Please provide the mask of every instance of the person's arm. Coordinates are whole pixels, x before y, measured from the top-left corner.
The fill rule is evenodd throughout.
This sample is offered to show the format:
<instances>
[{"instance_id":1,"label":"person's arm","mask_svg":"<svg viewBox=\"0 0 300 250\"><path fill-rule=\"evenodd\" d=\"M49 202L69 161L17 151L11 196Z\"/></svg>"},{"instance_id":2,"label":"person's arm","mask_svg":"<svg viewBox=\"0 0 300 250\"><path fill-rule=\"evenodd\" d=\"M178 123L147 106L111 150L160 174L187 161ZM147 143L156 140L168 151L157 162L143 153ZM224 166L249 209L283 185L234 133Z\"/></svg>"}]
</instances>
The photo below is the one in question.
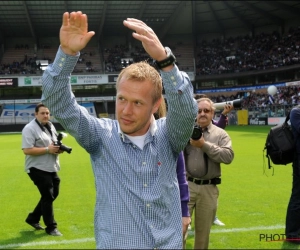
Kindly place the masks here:
<instances>
[{"instance_id":1,"label":"person's arm","mask_svg":"<svg viewBox=\"0 0 300 250\"><path fill-rule=\"evenodd\" d=\"M290 121L293 128L297 133L298 134L300 134L300 108L296 107L292 109L290 113Z\"/></svg>"},{"instance_id":2,"label":"person's arm","mask_svg":"<svg viewBox=\"0 0 300 250\"><path fill-rule=\"evenodd\" d=\"M300 152L300 109L299 107L295 107L291 110L290 115L290 121L292 129L295 139L296 147L296 151L298 155Z\"/></svg>"},{"instance_id":3,"label":"person's arm","mask_svg":"<svg viewBox=\"0 0 300 250\"><path fill-rule=\"evenodd\" d=\"M213 121L213 124L223 129L225 129L226 125L227 125L228 119L227 114L233 109L234 109L233 105L227 104L224 107L224 109L221 114L218 122Z\"/></svg>"},{"instance_id":4,"label":"person's arm","mask_svg":"<svg viewBox=\"0 0 300 250\"><path fill-rule=\"evenodd\" d=\"M220 134L219 140L220 144L218 146L217 144L206 141L202 138L199 140L202 144L201 148L203 152L205 152L208 156L210 158L219 163L229 164L233 161L234 155L234 153L232 147L232 143L231 139L227 133L223 130L222 129L223 134ZM195 144L199 143L197 140Z\"/></svg>"},{"instance_id":5,"label":"person's arm","mask_svg":"<svg viewBox=\"0 0 300 250\"><path fill-rule=\"evenodd\" d=\"M60 148L59 146L55 146L52 144L47 147L37 147L27 148L23 148L23 153L26 155L31 155L36 156L46 154L58 154L63 153L58 149Z\"/></svg>"},{"instance_id":6,"label":"person's arm","mask_svg":"<svg viewBox=\"0 0 300 250\"><path fill-rule=\"evenodd\" d=\"M60 45L53 63L48 65L42 76L43 92L42 97L42 101L49 109L54 116L59 122L78 142L82 146L89 152L96 149L95 145L100 141L100 134L95 132L96 128L99 127L100 121L97 121L96 117L91 116L86 109L78 104L74 95L71 89L70 80L70 76L75 66L80 55L79 51L83 49L94 34L94 31L87 32L87 16L80 11L69 13L67 12L63 14L63 22L60 31ZM106 123L102 119L101 123Z\"/></svg>"},{"instance_id":7,"label":"person's arm","mask_svg":"<svg viewBox=\"0 0 300 250\"><path fill-rule=\"evenodd\" d=\"M174 151L179 152L183 150L190 138L194 125L194 121L197 114L198 109L197 104L193 96L193 88L188 75L184 72L179 71L178 67L175 65L173 69L169 72L165 72L161 71L161 75L164 83L165 94L167 101L168 105L167 120L166 118L167 131L168 137Z\"/></svg>"},{"instance_id":8,"label":"person's arm","mask_svg":"<svg viewBox=\"0 0 300 250\"><path fill-rule=\"evenodd\" d=\"M151 27L147 26L145 23L140 20L132 18L127 18L127 19L123 21L124 27L125 26L130 29L136 31L132 33L132 36L136 39L142 42L143 47L150 57L157 61L161 61L165 59L166 59L167 55L165 49ZM174 65L170 65L162 69L162 71L169 71L173 69Z\"/></svg>"},{"instance_id":9,"label":"person's arm","mask_svg":"<svg viewBox=\"0 0 300 250\"><path fill-rule=\"evenodd\" d=\"M163 82L166 97L168 105L168 110L166 122L169 141L174 151L178 153L183 150L192 133L195 118L197 114L198 107L193 95L193 87L188 75L184 72L179 71L178 67L174 64L166 67L161 70L160 71ZM132 35L136 39L142 42L142 44L145 50L154 60L161 61L167 58L167 53L154 31L143 22L136 19L129 18L123 22L126 27L135 31Z\"/></svg>"},{"instance_id":10,"label":"person's arm","mask_svg":"<svg viewBox=\"0 0 300 250\"><path fill-rule=\"evenodd\" d=\"M188 217L190 216L188 206L189 199L189 195L188 184L186 179L185 164L183 154L183 152L180 152L177 162L177 169L176 169L179 187L180 193L181 202L182 214L183 217Z\"/></svg>"},{"instance_id":11,"label":"person's arm","mask_svg":"<svg viewBox=\"0 0 300 250\"><path fill-rule=\"evenodd\" d=\"M212 123L218 127L223 128L221 129L225 129L227 122L227 118L228 120L227 116L221 113L219 120L217 122L213 120Z\"/></svg>"},{"instance_id":12,"label":"person's arm","mask_svg":"<svg viewBox=\"0 0 300 250\"><path fill-rule=\"evenodd\" d=\"M177 170L176 168L180 194L181 201L182 219L182 223L183 235L185 235L191 220L188 207L189 197L189 193L188 184L186 179L185 164L183 153L182 151L179 155L177 162Z\"/></svg>"}]
</instances>

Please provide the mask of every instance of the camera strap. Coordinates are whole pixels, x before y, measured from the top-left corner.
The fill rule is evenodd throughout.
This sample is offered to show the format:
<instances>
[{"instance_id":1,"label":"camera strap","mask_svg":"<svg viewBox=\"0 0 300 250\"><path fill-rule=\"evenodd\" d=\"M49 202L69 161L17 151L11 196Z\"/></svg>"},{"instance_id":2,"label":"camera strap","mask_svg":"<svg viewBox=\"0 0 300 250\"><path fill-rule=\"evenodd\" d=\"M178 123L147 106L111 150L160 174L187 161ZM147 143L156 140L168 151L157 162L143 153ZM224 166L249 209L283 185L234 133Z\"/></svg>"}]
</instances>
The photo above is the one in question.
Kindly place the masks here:
<instances>
[{"instance_id":1,"label":"camera strap","mask_svg":"<svg viewBox=\"0 0 300 250\"><path fill-rule=\"evenodd\" d=\"M44 125L42 125L36 118L35 120L36 122L43 132L44 132L51 137L51 140L53 140L53 134L51 129L48 123L47 123ZM46 128L47 130L49 133L46 132Z\"/></svg>"}]
</instances>

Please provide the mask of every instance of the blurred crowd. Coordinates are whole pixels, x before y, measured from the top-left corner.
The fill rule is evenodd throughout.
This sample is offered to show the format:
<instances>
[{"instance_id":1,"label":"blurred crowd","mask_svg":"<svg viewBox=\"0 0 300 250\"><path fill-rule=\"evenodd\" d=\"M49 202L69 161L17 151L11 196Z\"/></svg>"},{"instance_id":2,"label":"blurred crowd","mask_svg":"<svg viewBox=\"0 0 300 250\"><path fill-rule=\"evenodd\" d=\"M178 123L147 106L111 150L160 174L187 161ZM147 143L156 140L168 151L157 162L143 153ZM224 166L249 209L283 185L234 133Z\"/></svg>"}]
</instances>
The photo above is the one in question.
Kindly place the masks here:
<instances>
[{"instance_id":1,"label":"blurred crowd","mask_svg":"<svg viewBox=\"0 0 300 250\"><path fill-rule=\"evenodd\" d=\"M253 37L245 36L232 37L223 40L215 39L209 42L204 40L197 45L196 58L196 75L210 75L228 73L236 73L240 72L276 68L300 63L300 26L296 28L290 28L284 36L275 31L271 33L262 33ZM127 45L113 45L112 47L104 49L105 65L105 72L117 72L133 62L145 60L152 61L142 47L136 46L130 49ZM36 65L36 59L42 59L36 58L36 54L29 56L25 55L24 60L20 62L15 61L11 63L2 62L0 66L0 74L11 74L22 73L20 74L35 73L39 69L39 65ZM95 72L94 68L89 61L85 61L84 53L80 58L78 64L86 63L86 72ZM126 62L122 61L122 58L130 56ZM26 47L17 45L15 50ZM181 55L176 55L180 62ZM51 63L51 58L42 58L50 61Z\"/></svg>"},{"instance_id":2,"label":"blurred crowd","mask_svg":"<svg viewBox=\"0 0 300 250\"><path fill-rule=\"evenodd\" d=\"M24 58L23 60L19 61L15 60L11 63L1 63L0 66L0 75L21 74L36 74L37 72L41 73L41 64L39 60L48 60L49 64L51 62L50 58L45 56L42 58L38 58L36 53L34 53L30 55L27 54L29 53L25 53ZM20 49L19 45L18 45L17 49Z\"/></svg>"},{"instance_id":3,"label":"blurred crowd","mask_svg":"<svg viewBox=\"0 0 300 250\"><path fill-rule=\"evenodd\" d=\"M300 26L296 28L290 28L286 35L281 35L275 31L269 34L265 33L262 33L253 37L248 36L223 39L225 40L215 39L210 42L203 41L199 44L197 49L196 70L196 75L208 75L228 73L235 73L247 71L260 70L276 68L300 63L299 53L300 39Z\"/></svg>"},{"instance_id":4,"label":"blurred crowd","mask_svg":"<svg viewBox=\"0 0 300 250\"><path fill-rule=\"evenodd\" d=\"M216 103L231 101L237 99L242 99L242 109L249 109L253 108L255 109L259 109L267 107L279 105L294 106L300 104L300 85L293 86L277 87L277 93L272 97L272 101L270 101L270 97L266 89L261 90L257 91L239 92L235 92L231 94L225 93L217 95L210 95L209 97Z\"/></svg>"}]
</instances>

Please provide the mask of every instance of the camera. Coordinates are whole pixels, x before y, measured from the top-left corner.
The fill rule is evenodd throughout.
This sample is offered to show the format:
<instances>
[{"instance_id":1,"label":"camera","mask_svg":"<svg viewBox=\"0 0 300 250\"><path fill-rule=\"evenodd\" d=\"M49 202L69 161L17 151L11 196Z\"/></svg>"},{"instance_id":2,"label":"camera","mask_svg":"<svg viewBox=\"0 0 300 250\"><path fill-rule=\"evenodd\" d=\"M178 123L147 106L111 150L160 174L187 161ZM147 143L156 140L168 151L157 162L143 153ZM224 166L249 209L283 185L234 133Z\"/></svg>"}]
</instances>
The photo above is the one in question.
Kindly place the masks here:
<instances>
[{"instance_id":1,"label":"camera","mask_svg":"<svg viewBox=\"0 0 300 250\"><path fill-rule=\"evenodd\" d=\"M55 146L59 146L59 148L61 151L65 151L69 154L71 153L72 149L72 148L67 146L63 144L62 144L61 140L68 135L62 132L60 132L57 137L57 141L55 142L54 143Z\"/></svg>"},{"instance_id":2,"label":"camera","mask_svg":"<svg viewBox=\"0 0 300 250\"><path fill-rule=\"evenodd\" d=\"M198 140L200 139L202 135L202 131L201 127L200 127L197 125L195 125L193 131L193 132L191 136L192 139L194 140Z\"/></svg>"}]
</instances>

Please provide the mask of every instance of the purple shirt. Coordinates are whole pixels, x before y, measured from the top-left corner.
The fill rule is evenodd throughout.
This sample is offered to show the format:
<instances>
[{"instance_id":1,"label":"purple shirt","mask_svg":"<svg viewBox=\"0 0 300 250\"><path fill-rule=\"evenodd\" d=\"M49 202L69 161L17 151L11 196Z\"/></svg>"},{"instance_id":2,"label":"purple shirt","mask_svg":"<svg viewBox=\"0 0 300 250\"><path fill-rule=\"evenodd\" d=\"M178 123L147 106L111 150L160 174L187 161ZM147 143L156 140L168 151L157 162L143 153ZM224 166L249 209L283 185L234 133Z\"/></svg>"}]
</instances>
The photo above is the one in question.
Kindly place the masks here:
<instances>
[{"instance_id":1,"label":"purple shirt","mask_svg":"<svg viewBox=\"0 0 300 250\"><path fill-rule=\"evenodd\" d=\"M219 121L217 122L213 120L212 121L213 124L220 128L225 129L227 121L227 116L226 116L222 114L221 115Z\"/></svg>"},{"instance_id":2,"label":"purple shirt","mask_svg":"<svg viewBox=\"0 0 300 250\"><path fill-rule=\"evenodd\" d=\"M177 162L177 167L176 172L177 170L177 175L180 193L181 203L182 217L188 217L190 216L188 207L189 197L188 183L186 179L185 163L183 153L184 152L180 152Z\"/></svg>"}]
</instances>

